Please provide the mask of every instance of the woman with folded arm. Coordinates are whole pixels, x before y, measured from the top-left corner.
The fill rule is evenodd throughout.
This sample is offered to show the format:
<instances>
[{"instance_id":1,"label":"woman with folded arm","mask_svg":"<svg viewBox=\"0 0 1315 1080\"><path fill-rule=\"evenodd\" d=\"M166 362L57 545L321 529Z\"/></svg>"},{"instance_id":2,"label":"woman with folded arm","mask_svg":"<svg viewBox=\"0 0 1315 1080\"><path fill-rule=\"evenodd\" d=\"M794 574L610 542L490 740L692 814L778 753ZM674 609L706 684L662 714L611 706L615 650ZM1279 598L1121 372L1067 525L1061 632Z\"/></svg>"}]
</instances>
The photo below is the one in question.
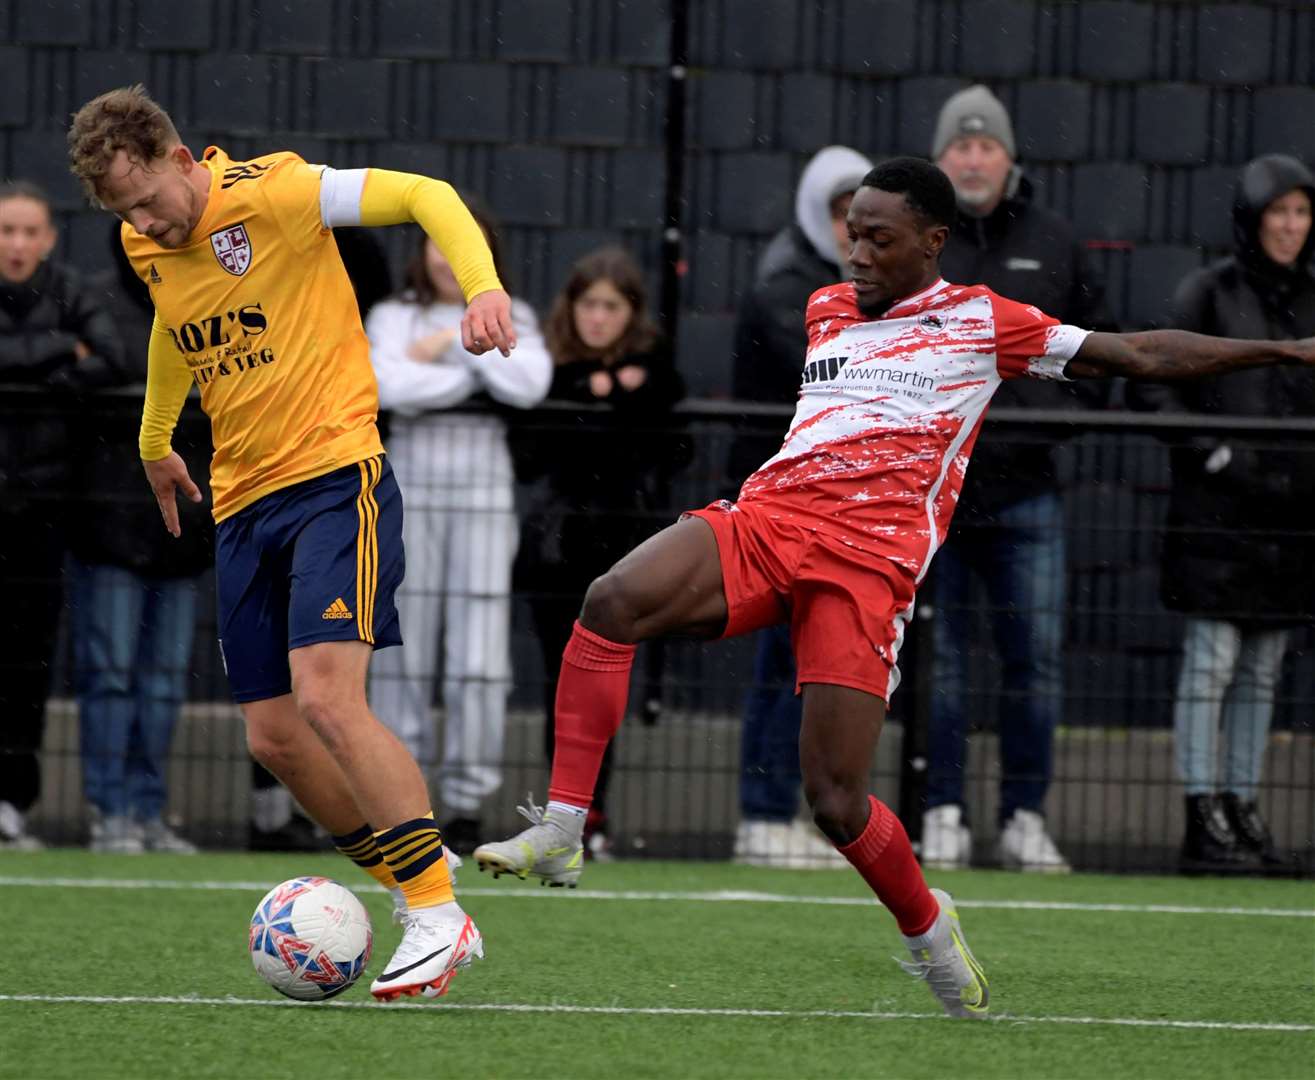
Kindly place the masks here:
<instances>
[{"instance_id":1,"label":"woman with folded arm","mask_svg":"<svg viewBox=\"0 0 1315 1080\"><path fill-rule=\"evenodd\" d=\"M446 845L461 854L478 844L482 802L500 787L510 669L511 573L520 533L514 507L514 477L506 423L496 406L528 410L544 399L552 379L552 365L531 306L515 299L511 310L519 343L510 356L469 354L462 346L460 325L465 303L453 271L432 241L419 232L403 293L374 307L366 322L382 407L392 415L386 449L406 501L403 535L407 570L397 597L404 647L377 653L372 663L370 707L404 741L424 767L438 762L438 793L447 816L442 830ZM431 711L440 638L443 650L444 727L440 753ZM494 220L475 200L466 200L489 242L500 279L505 280Z\"/></svg>"}]
</instances>

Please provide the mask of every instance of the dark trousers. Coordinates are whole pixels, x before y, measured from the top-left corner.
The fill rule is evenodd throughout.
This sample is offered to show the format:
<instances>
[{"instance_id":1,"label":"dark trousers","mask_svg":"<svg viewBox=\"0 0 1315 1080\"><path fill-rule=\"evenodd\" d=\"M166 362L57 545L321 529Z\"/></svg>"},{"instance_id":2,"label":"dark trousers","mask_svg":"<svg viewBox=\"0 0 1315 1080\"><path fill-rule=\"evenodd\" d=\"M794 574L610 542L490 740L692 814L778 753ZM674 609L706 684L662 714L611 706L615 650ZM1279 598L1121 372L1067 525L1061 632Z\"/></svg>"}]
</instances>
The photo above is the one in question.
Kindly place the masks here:
<instances>
[{"instance_id":1,"label":"dark trousers","mask_svg":"<svg viewBox=\"0 0 1315 1080\"><path fill-rule=\"evenodd\" d=\"M983 698L982 688L973 683L971 658L980 650L973 599L975 578L985 585L991 628L1001 667L998 727L1002 770L998 819L1004 824L1018 808L1040 813L1051 778L1053 733L1061 715L1066 564L1063 507L1059 495L1043 495L1014 504L997 513L998 527L964 530L935 556L937 615L934 626L935 676L928 741L929 759L926 805L963 804L968 731Z\"/></svg>"},{"instance_id":2,"label":"dark trousers","mask_svg":"<svg viewBox=\"0 0 1315 1080\"><path fill-rule=\"evenodd\" d=\"M40 796L39 754L44 734L46 702L50 691L52 664L64 591L62 568L64 549L62 531L54 515L38 509L0 510L0 679L0 801L7 801L24 813Z\"/></svg>"},{"instance_id":3,"label":"dark trousers","mask_svg":"<svg viewBox=\"0 0 1315 1080\"><path fill-rule=\"evenodd\" d=\"M742 816L751 819L790 822L797 812L801 783L799 741L802 718L802 700L795 692L796 673L789 626L784 624L763 630L758 634L752 688L747 698L742 733L740 796Z\"/></svg>"}]
</instances>

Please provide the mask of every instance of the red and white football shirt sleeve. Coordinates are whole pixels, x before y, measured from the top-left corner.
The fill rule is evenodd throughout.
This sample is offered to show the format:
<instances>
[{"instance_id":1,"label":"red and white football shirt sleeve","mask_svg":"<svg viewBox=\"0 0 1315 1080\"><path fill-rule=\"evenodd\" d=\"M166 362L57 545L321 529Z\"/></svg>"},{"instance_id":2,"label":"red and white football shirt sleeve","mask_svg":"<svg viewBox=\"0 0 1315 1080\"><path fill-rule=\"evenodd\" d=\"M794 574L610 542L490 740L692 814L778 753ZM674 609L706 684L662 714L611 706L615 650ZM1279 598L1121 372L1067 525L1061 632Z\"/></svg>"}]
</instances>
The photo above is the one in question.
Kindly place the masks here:
<instances>
[{"instance_id":1,"label":"red and white football shirt sleeve","mask_svg":"<svg viewBox=\"0 0 1315 1080\"><path fill-rule=\"evenodd\" d=\"M1073 358L1090 331L1062 323L1032 306L989 293L994 316L997 369L1003 380L1024 376L1067 381L1064 370L1069 360Z\"/></svg>"},{"instance_id":2,"label":"red and white football shirt sleeve","mask_svg":"<svg viewBox=\"0 0 1315 1080\"><path fill-rule=\"evenodd\" d=\"M848 284L836 284L818 289L811 295L805 310L805 327L808 341L807 348L810 351L839 334L841 330L857 321L859 316L855 306L853 286Z\"/></svg>"}]
</instances>

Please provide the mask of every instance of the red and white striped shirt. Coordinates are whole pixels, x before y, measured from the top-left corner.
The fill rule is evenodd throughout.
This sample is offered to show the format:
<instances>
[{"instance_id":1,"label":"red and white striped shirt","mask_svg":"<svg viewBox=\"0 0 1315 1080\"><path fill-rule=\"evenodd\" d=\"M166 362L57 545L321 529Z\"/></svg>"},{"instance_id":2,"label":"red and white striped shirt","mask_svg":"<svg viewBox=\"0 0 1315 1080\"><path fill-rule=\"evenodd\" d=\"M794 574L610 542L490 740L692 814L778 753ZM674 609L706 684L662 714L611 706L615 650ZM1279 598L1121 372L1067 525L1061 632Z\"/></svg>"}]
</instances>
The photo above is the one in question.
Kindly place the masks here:
<instances>
[{"instance_id":1,"label":"red and white striped shirt","mask_svg":"<svg viewBox=\"0 0 1315 1080\"><path fill-rule=\"evenodd\" d=\"M1063 324L1032 307L999 296L984 286L957 286L941 281L897 303L878 319L860 313L852 284L822 288L811 297L805 316L808 342L798 408L781 450L745 481L738 501L758 504L775 518L821 532L889 559L921 580L946 533L980 425L995 390L1004 379L1025 376L1058 379L1090 331Z\"/></svg>"}]
</instances>

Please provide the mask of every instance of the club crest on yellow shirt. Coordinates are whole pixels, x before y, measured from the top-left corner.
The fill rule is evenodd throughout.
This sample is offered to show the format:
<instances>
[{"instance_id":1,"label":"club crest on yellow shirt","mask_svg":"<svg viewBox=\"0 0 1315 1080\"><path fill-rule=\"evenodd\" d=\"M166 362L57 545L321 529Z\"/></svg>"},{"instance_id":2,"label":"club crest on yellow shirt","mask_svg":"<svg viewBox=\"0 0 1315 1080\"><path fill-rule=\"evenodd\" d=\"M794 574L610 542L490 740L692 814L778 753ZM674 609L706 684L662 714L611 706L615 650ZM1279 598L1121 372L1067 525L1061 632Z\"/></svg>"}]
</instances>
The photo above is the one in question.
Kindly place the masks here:
<instances>
[{"instance_id":1,"label":"club crest on yellow shirt","mask_svg":"<svg viewBox=\"0 0 1315 1080\"><path fill-rule=\"evenodd\" d=\"M212 247L218 261L225 271L236 276L243 275L250 265L252 256L250 241L243 223L215 232L210 235Z\"/></svg>"}]
</instances>

